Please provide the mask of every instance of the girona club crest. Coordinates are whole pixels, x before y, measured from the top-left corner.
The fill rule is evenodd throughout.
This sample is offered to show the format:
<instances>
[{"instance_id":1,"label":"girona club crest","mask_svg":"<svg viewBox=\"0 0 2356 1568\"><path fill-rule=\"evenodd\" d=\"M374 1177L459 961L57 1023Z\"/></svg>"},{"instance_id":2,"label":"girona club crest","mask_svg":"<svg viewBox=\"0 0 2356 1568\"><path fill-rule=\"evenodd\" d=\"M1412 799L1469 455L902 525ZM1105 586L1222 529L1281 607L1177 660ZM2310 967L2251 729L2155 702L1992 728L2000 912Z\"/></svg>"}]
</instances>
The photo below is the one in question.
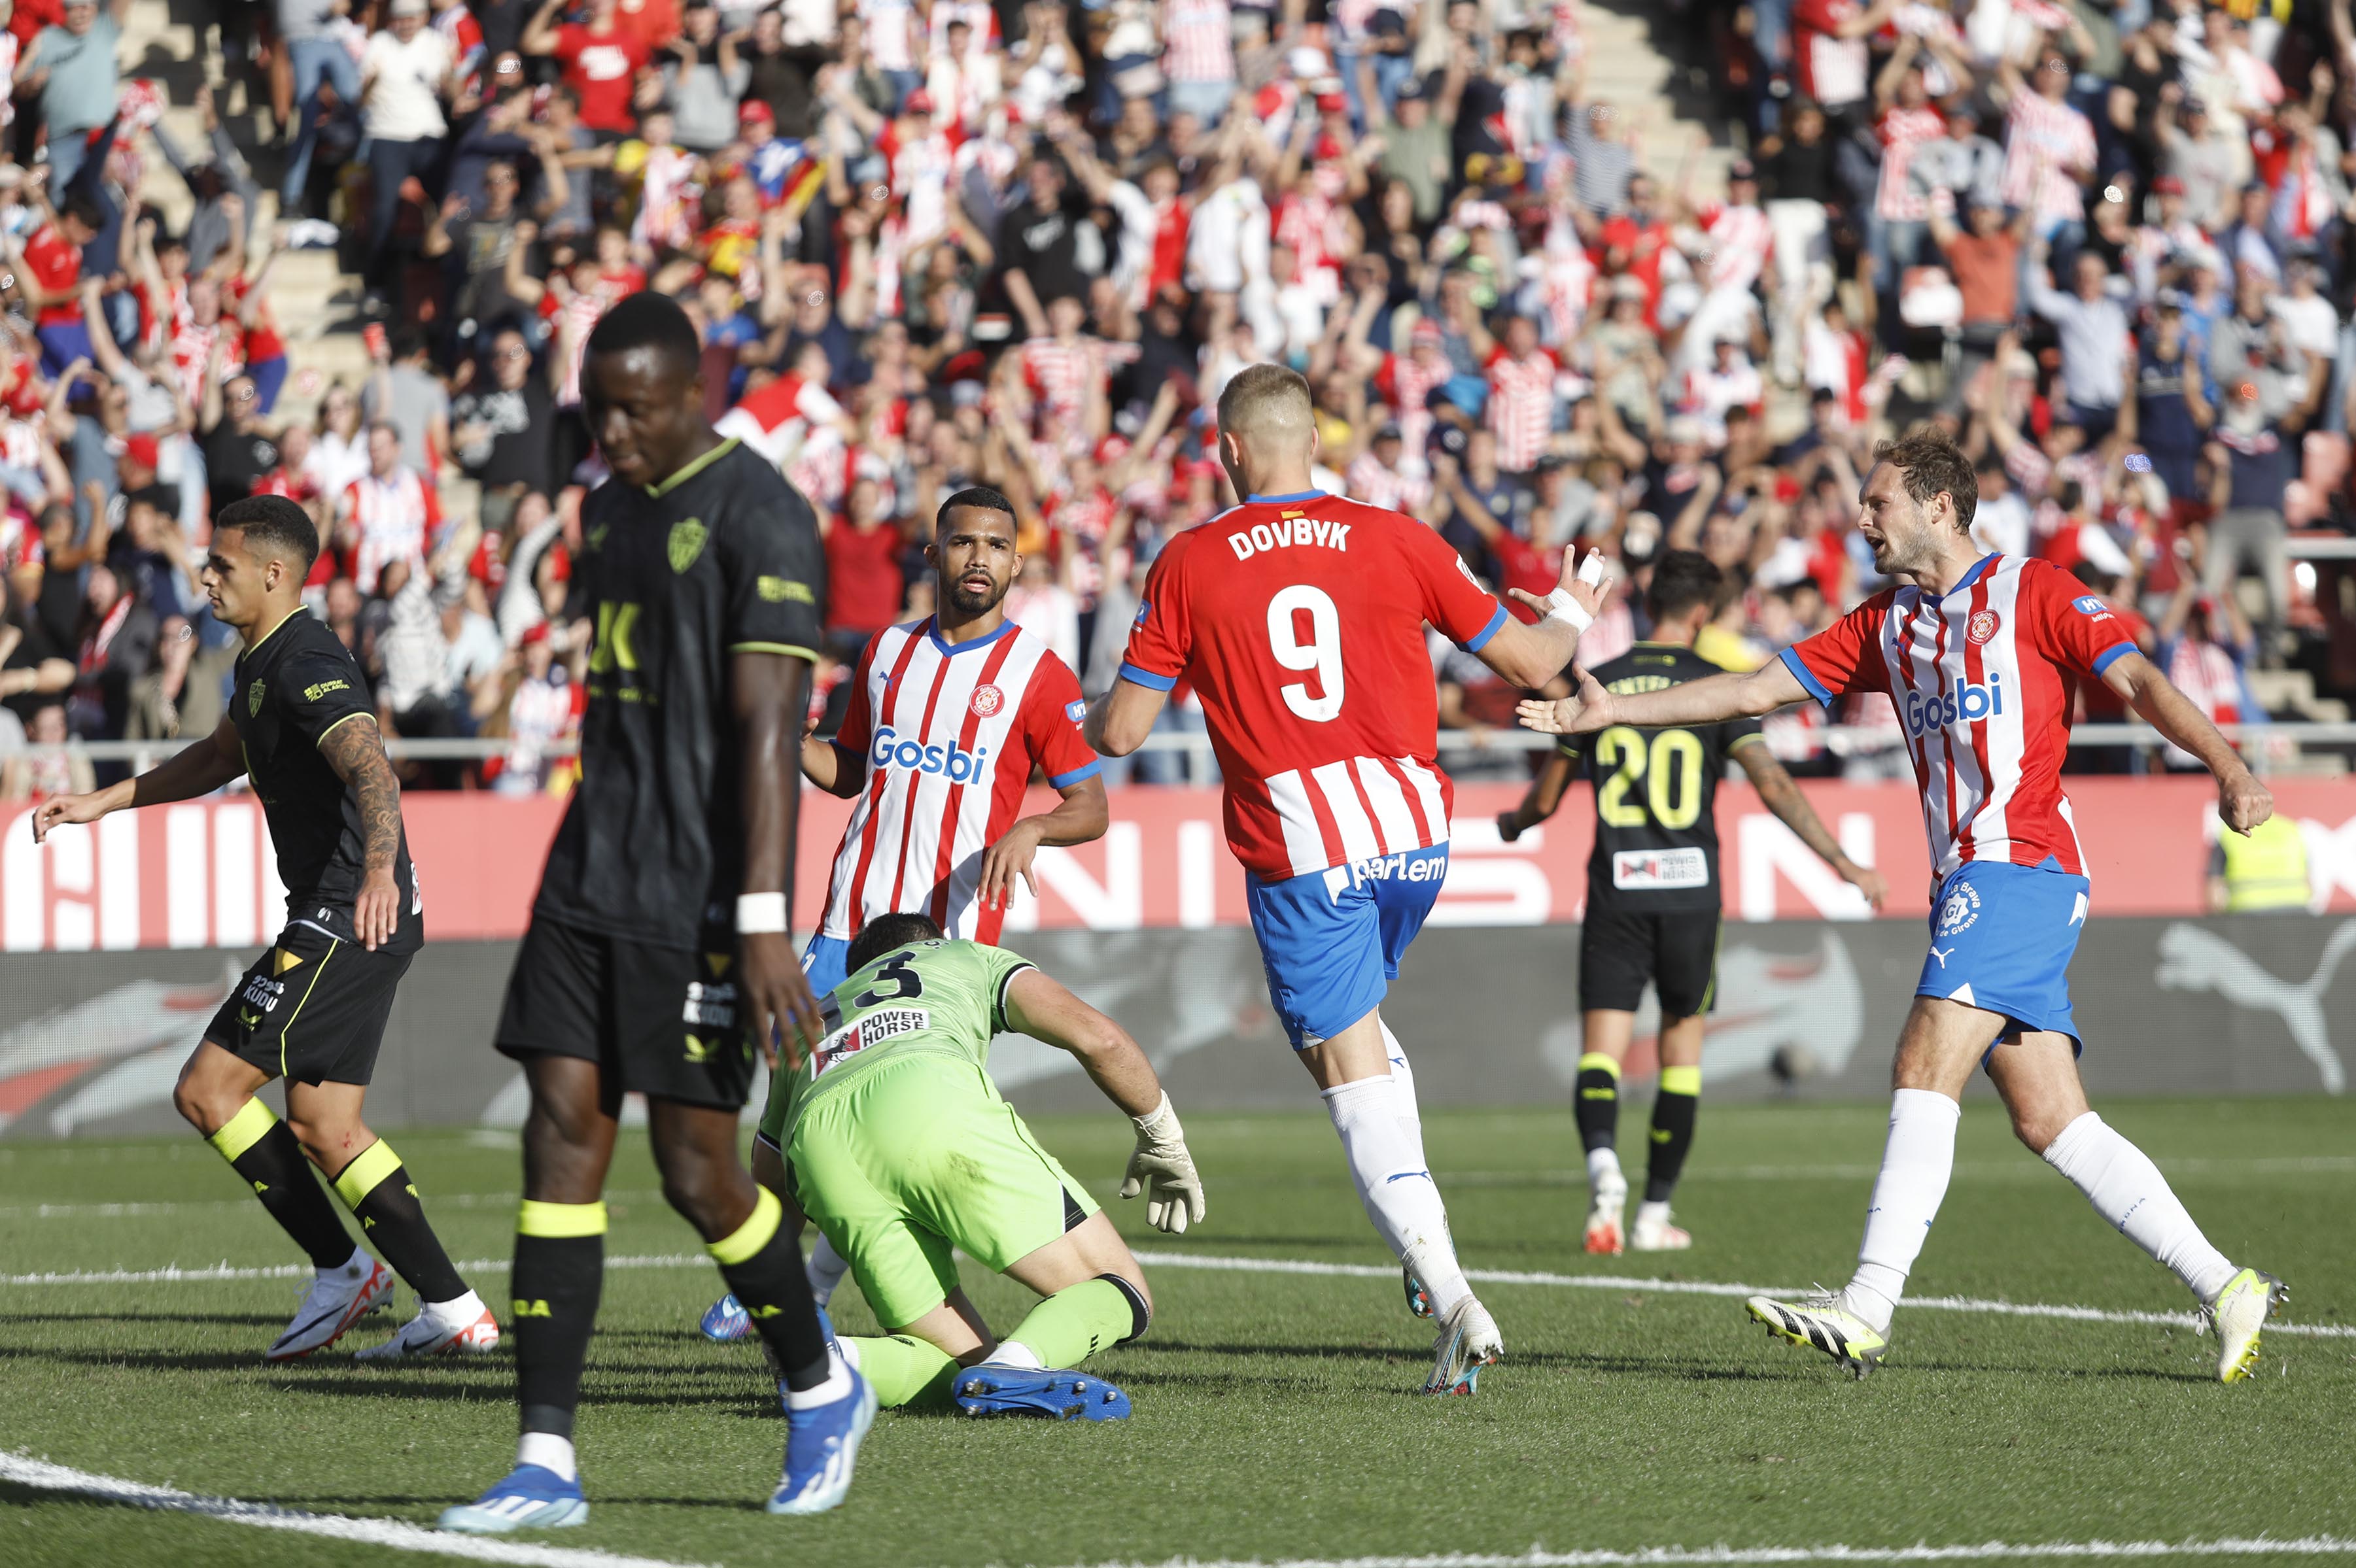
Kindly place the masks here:
<instances>
[{"instance_id":1,"label":"girona club crest","mask_svg":"<svg viewBox=\"0 0 2356 1568\"><path fill-rule=\"evenodd\" d=\"M2001 622L1999 615L1992 610L1981 610L1971 616L1967 628L1967 638L1974 645L1985 645L1995 638L2000 629Z\"/></svg>"},{"instance_id":2,"label":"girona club crest","mask_svg":"<svg viewBox=\"0 0 2356 1568\"><path fill-rule=\"evenodd\" d=\"M999 713L1003 706L1004 695L997 685L985 683L978 686L972 693L969 703L970 711L977 717L989 719Z\"/></svg>"}]
</instances>

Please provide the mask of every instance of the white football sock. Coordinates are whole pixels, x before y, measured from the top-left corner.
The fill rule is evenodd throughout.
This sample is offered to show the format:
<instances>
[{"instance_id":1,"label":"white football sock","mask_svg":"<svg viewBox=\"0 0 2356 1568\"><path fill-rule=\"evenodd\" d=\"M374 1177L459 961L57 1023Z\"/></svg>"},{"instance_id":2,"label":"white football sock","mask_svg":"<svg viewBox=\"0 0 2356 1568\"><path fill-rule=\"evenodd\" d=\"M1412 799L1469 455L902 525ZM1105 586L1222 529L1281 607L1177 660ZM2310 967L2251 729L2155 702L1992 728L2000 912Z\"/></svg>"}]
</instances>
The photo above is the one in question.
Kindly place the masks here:
<instances>
[{"instance_id":1,"label":"white football sock","mask_svg":"<svg viewBox=\"0 0 2356 1568\"><path fill-rule=\"evenodd\" d=\"M527 1432L520 1435L518 1454L518 1466L532 1465L551 1470L569 1482L578 1479L574 1445L569 1438L545 1433Z\"/></svg>"},{"instance_id":2,"label":"white football sock","mask_svg":"<svg viewBox=\"0 0 2356 1568\"><path fill-rule=\"evenodd\" d=\"M1667 1223L1671 1218L1671 1204L1665 1200L1656 1202L1648 1200L1640 1203L1635 1223L1642 1225L1652 1223Z\"/></svg>"},{"instance_id":3,"label":"white football sock","mask_svg":"<svg viewBox=\"0 0 2356 1568\"><path fill-rule=\"evenodd\" d=\"M1395 1076L1361 1080L1322 1092L1365 1209L1378 1233L1423 1284L1437 1314L1444 1316L1471 1293L1454 1253L1443 1202L1422 1158L1419 1141L1409 1136Z\"/></svg>"},{"instance_id":4,"label":"white football sock","mask_svg":"<svg viewBox=\"0 0 2356 1568\"><path fill-rule=\"evenodd\" d=\"M351 1280L364 1279L376 1261L373 1256L363 1247L356 1245L350 1257L342 1264L333 1268L316 1269L317 1275L323 1277L338 1276Z\"/></svg>"},{"instance_id":5,"label":"white football sock","mask_svg":"<svg viewBox=\"0 0 2356 1568\"><path fill-rule=\"evenodd\" d=\"M2208 1302L2234 1276L2234 1265L2209 1243L2150 1158L2091 1110L2072 1122L2043 1152L2042 1158L2079 1188L2097 1213L2183 1281L2201 1302Z\"/></svg>"},{"instance_id":6,"label":"white football sock","mask_svg":"<svg viewBox=\"0 0 2356 1568\"><path fill-rule=\"evenodd\" d=\"M487 1309L478 1296L469 1289L459 1296L444 1302L423 1304L422 1308L439 1327L466 1327L478 1320Z\"/></svg>"},{"instance_id":7,"label":"white football sock","mask_svg":"<svg viewBox=\"0 0 2356 1568\"><path fill-rule=\"evenodd\" d=\"M786 1403L789 1410L805 1410L832 1403L847 1395L851 1390L851 1374L848 1364L836 1345L829 1342L829 1376L820 1385L807 1391L786 1390Z\"/></svg>"},{"instance_id":8,"label":"white football sock","mask_svg":"<svg viewBox=\"0 0 2356 1568\"><path fill-rule=\"evenodd\" d=\"M1045 1364L1036 1351L1019 1340L1005 1340L988 1358L989 1364L1033 1371L1045 1371Z\"/></svg>"},{"instance_id":9,"label":"white football sock","mask_svg":"<svg viewBox=\"0 0 2356 1568\"><path fill-rule=\"evenodd\" d=\"M1912 1267L1923 1244L1950 1180L1961 1108L1958 1102L1934 1091L1899 1089L1894 1093L1883 1162L1872 1192L1857 1272L1842 1295L1844 1305L1879 1332L1886 1332Z\"/></svg>"},{"instance_id":10,"label":"white football sock","mask_svg":"<svg viewBox=\"0 0 2356 1568\"><path fill-rule=\"evenodd\" d=\"M1393 1081L1398 1091L1401 1120L1414 1144L1415 1158L1419 1168L1429 1168L1423 1144L1415 1075L1403 1047L1387 1025L1376 1017L1391 1067Z\"/></svg>"},{"instance_id":11,"label":"white football sock","mask_svg":"<svg viewBox=\"0 0 2356 1568\"><path fill-rule=\"evenodd\" d=\"M829 1306L832 1295L847 1273L850 1264L821 1232L805 1268L816 1306L823 1309Z\"/></svg>"},{"instance_id":12,"label":"white football sock","mask_svg":"<svg viewBox=\"0 0 2356 1568\"><path fill-rule=\"evenodd\" d=\"M1614 1147L1603 1147L1588 1151L1586 1158L1590 1191L1614 1188L1624 1191L1627 1184Z\"/></svg>"}]
</instances>

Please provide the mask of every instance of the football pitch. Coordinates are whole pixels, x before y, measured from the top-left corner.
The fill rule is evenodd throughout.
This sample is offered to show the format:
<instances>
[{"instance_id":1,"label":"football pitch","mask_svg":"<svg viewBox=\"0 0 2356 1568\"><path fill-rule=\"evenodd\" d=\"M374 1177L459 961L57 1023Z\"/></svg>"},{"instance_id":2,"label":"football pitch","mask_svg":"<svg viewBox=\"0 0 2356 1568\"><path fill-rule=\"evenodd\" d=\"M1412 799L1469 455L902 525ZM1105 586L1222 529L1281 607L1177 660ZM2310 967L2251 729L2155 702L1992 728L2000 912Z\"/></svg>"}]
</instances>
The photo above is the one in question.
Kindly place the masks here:
<instances>
[{"instance_id":1,"label":"football pitch","mask_svg":"<svg viewBox=\"0 0 2356 1568\"><path fill-rule=\"evenodd\" d=\"M1408 1317L1321 1115L1189 1117L1210 1214L1183 1238L1146 1237L1138 1204L1112 1200L1129 1135L1119 1116L1040 1119L1041 1136L1109 1207L1145 1260L1158 1302L1150 1338L1090 1363L1132 1393L1135 1419L1105 1426L885 1413L863 1450L850 1502L815 1520L766 1517L784 1433L755 1349L706 1344L693 1328L717 1278L659 1193L641 1135L628 1135L614 1177L610 1268L577 1432L593 1515L586 1528L476 1542L417 1530L506 1472L514 1452L510 1358L372 1369L337 1353L275 1368L257 1359L294 1308L298 1257L198 1139L0 1147L0 1562L15 1565L425 1563L434 1541L477 1560L551 1564L1071 1564L1483 1558L1539 1563L2056 1559L2135 1544L2245 1562L2356 1558L2356 1110L2318 1099L2112 1103L2105 1115L2151 1153L2228 1254L2286 1277L2293 1296L2250 1382L2221 1388L2179 1288L2012 1138L1992 1102L1967 1105L1954 1185L1921 1264L1887 1364L1861 1385L1747 1321L1738 1289L1847 1279L1884 1131L1883 1106L1705 1107L1677 1215L1698 1238L1692 1253L1589 1259L1578 1250L1586 1187L1567 1110L1431 1114L1427 1141L1463 1255L1508 1347L1471 1400L1422 1399L1430 1329ZM453 1255L502 1309L519 1160L504 1135L437 1133L396 1136ZM968 1289L1002 1328L1030 1297L968 1265ZM840 1327L873 1330L854 1285L836 1297ZM1622 1157L1641 1167L1642 1106L1629 1105ZM381 1339L394 1319L376 1316L338 1349Z\"/></svg>"}]
</instances>

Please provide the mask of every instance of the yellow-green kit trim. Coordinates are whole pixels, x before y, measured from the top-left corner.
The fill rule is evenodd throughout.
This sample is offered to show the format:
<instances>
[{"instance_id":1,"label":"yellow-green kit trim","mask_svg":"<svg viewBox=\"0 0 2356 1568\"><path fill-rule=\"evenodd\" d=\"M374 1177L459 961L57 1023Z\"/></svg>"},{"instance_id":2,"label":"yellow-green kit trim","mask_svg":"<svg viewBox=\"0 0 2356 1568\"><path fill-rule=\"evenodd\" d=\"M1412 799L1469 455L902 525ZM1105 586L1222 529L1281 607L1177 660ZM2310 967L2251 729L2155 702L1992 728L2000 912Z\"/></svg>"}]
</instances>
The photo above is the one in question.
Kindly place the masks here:
<instances>
[{"instance_id":1,"label":"yellow-green kit trim","mask_svg":"<svg viewBox=\"0 0 2356 1568\"><path fill-rule=\"evenodd\" d=\"M1621 1064L1617 1060L1605 1053L1590 1051L1583 1054L1579 1061L1577 1070L1581 1072L1592 1070L1599 1070L1606 1072L1616 1081L1620 1078L1622 1072Z\"/></svg>"},{"instance_id":2,"label":"yellow-green kit trim","mask_svg":"<svg viewBox=\"0 0 2356 1568\"><path fill-rule=\"evenodd\" d=\"M278 1118L269 1107L258 1099L250 1099L225 1125L209 1137L208 1141L228 1161L234 1163L277 1124Z\"/></svg>"},{"instance_id":3,"label":"yellow-green kit trim","mask_svg":"<svg viewBox=\"0 0 2356 1568\"><path fill-rule=\"evenodd\" d=\"M1659 1088L1662 1093L1697 1096L1701 1093L1702 1071L1699 1065L1666 1066L1660 1071Z\"/></svg>"},{"instance_id":4,"label":"yellow-green kit trim","mask_svg":"<svg viewBox=\"0 0 2356 1568\"><path fill-rule=\"evenodd\" d=\"M735 1232L719 1241L709 1243L707 1250L718 1264L724 1266L744 1264L757 1254L774 1238L782 1221L782 1206L775 1194L764 1188L758 1189L755 1211Z\"/></svg>"},{"instance_id":5,"label":"yellow-green kit trim","mask_svg":"<svg viewBox=\"0 0 2356 1568\"><path fill-rule=\"evenodd\" d=\"M359 1154L334 1179L335 1189L348 1208L356 1211L370 1192L389 1176L401 1168L401 1159L381 1138Z\"/></svg>"},{"instance_id":6,"label":"yellow-green kit trim","mask_svg":"<svg viewBox=\"0 0 2356 1568\"><path fill-rule=\"evenodd\" d=\"M545 1238L572 1238L602 1235L607 1231L607 1209L603 1200L587 1204L562 1204L527 1200L520 1201L517 1225L519 1234Z\"/></svg>"}]
</instances>

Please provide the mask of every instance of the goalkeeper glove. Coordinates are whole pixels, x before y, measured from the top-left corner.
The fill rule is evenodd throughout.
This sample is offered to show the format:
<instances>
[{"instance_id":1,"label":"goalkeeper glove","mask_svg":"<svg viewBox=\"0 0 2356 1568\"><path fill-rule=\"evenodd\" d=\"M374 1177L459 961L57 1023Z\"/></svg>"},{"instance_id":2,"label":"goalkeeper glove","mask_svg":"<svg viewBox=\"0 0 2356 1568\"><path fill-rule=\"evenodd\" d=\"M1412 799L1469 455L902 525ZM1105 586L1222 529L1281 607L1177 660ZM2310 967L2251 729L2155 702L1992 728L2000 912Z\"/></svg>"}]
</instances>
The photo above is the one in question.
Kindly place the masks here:
<instances>
[{"instance_id":1,"label":"goalkeeper glove","mask_svg":"<svg viewBox=\"0 0 2356 1568\"><path fill-rule=\"evenodd\" d=\"M1155 1110L1146 1116L1131 1118L1137 1129L1137 1147L1129 1162L1119 1196L1126 1200L1146 1192L1148 1222L1151 1227L1172 1234L1183 1234L1190 1222L1201 1222L1206 1211L1202 1184L1183 1141L1183 1130L1165 1092Z\"/></svg>"}]
</instances>

